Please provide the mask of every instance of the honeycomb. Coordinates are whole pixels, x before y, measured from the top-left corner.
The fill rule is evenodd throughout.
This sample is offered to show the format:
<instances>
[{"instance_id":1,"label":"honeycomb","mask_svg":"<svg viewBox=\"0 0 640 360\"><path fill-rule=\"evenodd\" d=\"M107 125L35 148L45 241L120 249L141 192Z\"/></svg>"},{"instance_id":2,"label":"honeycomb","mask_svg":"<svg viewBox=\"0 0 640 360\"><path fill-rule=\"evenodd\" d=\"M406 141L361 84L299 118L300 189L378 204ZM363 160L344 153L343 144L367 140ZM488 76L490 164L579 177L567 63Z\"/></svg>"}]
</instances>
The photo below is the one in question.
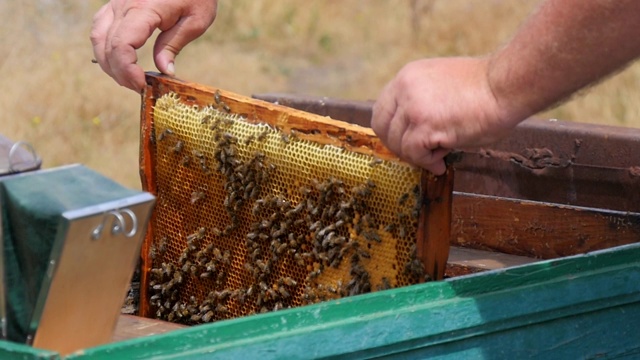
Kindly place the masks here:
<instances>
[{"instance_id":1,"label":"honeycomb","mask_svg":"<svg viewBox=\"0 0 640 360\"><path fill-rule=\"evenodd\" d=\"M151 142L155 159L154 177L157 199L155 214L151 221L152 237L150 251L152 266L149 275L147 298L152 317L187 324L197 324L304 305L337 298L414 284L425 280L424 266L416 257L417 222L421 195L419 170L407 164L303 139L293 130L286 132L266 123L248 121L244 116L232 113L227 105L216 96L207 106L189 104L173 91L156 99L153 111Z\"/></svg>"}]
</instances>

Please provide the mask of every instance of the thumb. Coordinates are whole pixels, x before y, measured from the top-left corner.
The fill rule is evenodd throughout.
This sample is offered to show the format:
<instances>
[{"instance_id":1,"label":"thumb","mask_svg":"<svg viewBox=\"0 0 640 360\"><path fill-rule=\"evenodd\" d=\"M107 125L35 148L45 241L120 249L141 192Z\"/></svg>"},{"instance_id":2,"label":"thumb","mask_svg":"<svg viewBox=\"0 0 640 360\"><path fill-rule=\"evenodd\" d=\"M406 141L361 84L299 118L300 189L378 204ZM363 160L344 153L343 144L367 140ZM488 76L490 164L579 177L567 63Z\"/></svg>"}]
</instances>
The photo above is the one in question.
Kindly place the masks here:
<instances>
[{"instance_id":1,"label":"thumb","mask_svg":"<svg viewBox=\"0 0 640 360\"><path fill-rule=\"evenodd\" d=\"M160 33L156 40L154 47L154 62L159 71L168 75L175 75L175 59L183 47L204 33L207 27L195 26L190 22L188 17L183 17L174 26Z\"/></svg>"}]
</instances>

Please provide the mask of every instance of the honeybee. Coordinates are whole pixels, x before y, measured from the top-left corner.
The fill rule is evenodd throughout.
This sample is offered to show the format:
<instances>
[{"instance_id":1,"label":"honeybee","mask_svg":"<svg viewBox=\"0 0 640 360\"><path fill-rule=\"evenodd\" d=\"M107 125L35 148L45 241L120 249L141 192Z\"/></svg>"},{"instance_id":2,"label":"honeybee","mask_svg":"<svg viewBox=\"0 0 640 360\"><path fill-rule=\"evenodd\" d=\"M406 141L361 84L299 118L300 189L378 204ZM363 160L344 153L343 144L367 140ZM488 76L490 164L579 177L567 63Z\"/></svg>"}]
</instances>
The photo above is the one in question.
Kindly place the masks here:
<instances>
[{"instance_id":1,"label":"honeybee","mask_svg":"<svg viewBox=\"0 0 640 360\"><path fill-rule=\"evenodd\" d=\"M220 91L218 90L216 90L214 94L214 100L217 105L220 105L222 103Z\"/></svg>"},{"instance_id":2,"label":"honeybee","mask_svg":"<svg viewBox=\"0 0 640 360\"><path fill-rule=\"evenodd\" d=\"M209 310L206 314L202 316L202 321L205 322L210 322L214 315L213 311Z\"/></svg>"},{"instance_id":3,"label":"honeybee","mask_svg":"<svg viewBox=\"0 0 640 360\"><path fill-rule=\"evenodd\" d=\"M290 297L290 293L287 291L285 287L278 287L278 292L283 296L281 297L285 298L285 299Z\"/></svg>"},{"instance_id":4,"label":"honeybee","mask_svg":"<svg viewBox=\"0 0 640 360\"><path fill-rule=\"evenodd\" d=\"M191 197L191 204L194 204L205 197L205 193L202 191L193 191Z\"/></svg>"},{"instance_id":5,"label":"honeybee","mask_svg":"<svg viewBox=\"0 0 640 360\"><path fill-rule=\"evenodd\" d=\"M227 147L223 149L227 156L228 157L232 158L236 156L236 152L234 147Z\"/></svg>"},{"instance_id":6,"label":"honeybee","mask_svg":"<svg viewBox=\"0 0 640 360\"><path fill-rule=\"evenodd\" d=\"M255 262L258 267L259 267L261 271L265 273L269 273L270 271L270 269L267 263L266 263L262 260L259 259Z\"/></svg>"},{"instance_id":7,"label":"honeybee","mask_svg":"<svg viewBox=\"0 0 640 360\"><path fill-rule=\"evenodd\" d=\"M257 140L260 141L264 141L266 138L269 132L269 128L267 127L258 135Z\"/></svg>"},{"instance_id":8,"label":"honeybee","mask_svg":"<svg viewBox=\"0 0 640 360\"><path fill-rule=\"evenodd\" d=\"M216 292L216 295L217 299L222 301L230 297L231 297L232 293L230 290L226 289L223 290L218 292Z\"/></svg>"},{"instance_id":9,"label":"honeybee","mask_svg":"<svg viewBox=\"0 0 640 360\"><path fill-rule=\"evenodd\" d=\"M407 193L403 193L398 199L398 204L400 205L404 205L408 199L409 198L409 194Z\"/></svg>"},{"instance_id":10,"label":"honeybee","mask_svg":"<svg viewBox=\"0 0 640 360\"><path fill-rule=\"evenodd\" d=\"M223 264L228 265L230 264L230 257L231 255L229 250L225 250L223 255L221 261Z\"/></svg>"},{"instance_id":11,"label":"honeybee","mask_svg":"<svg viewBox=\"0 0 640 360\"><path fill-rule=\"evenodd\" d=\"M210 125L209 129L212 130L216 130L220 124L221 120L219 119L217 119L214 123ZM217 134L216 137L218 136Z\"/></svg>"},{"instance_id":12,"label":"honeybee","mask_svg":"<svg viewBox=\"0 0 640 360\"><path fill-rule=\"evenodd\" d=\"M192 152L193 156L198 158L200 159L204 158L204 154L200 151L196 149L192 150Z\"/></svg>"},{"instance_id":13,"label":"honeybee","mask_svg":"<svg viewBox=\"0 0 640 360\"><path fill-rule=\"evenodd\" d=\"M379 165L384 162L383 161L383 160L379 158L374 158L369 164L369 166L374 167Z\"/></svg>"},{"instance_id":14,"label":"honeybee","mask_svg":"<svg viewBox=\"0 0 640 360\"><path fill-rule=\"evenodd\" d=\"M204 237L206 231L206 227L200 227L197 232L193 233L188 236L187 237L187 241L191 242L195 240L198 240Z\"/></svg>"},{"instance_id":15,"label":"honeybee","mask_svg":"<svg viewBox=\"0 0 640 360\"><path fill-rule=\"evenodd\" d=\"M223 138L231 144L236 144L237 142L237 138L232 134L228 132L226 132L223 134Z\"/></svg>"},{"instance_id":16,"label":"honeybee","mask_svg":"<svg viewBox=\"0 0 640 360\"><path fill-rule=\"evenodd\" d=\"M335 230L335 224L330 224L319 231L317 234L318 237L323 237L326 233L331 232ZM311 231L313 231L312 229Z\"/></svg>"},{"instance_id":17,"label":"honeybee","mask_svg":"<svg viewBox=\"0 0 640 360\"><path fill-rule=\"evenodd\" d=\"M260 247L256 247L251 254L251 259L255 261L261 254L262 252Z\"/></svg>"},{"instance_id":18,"label":"honeybee","mask_svg":"<svg viewBox=\"0 0 640 360\"><path fill-rule=\"evenodd\" d=\"M305 264L305 262L303 258L299 253L295 253L294 255L294 259L299 266L304 266Z\"/></svg>"},{"instance_id":19,"label":"honeybee","mask_svg":"<svg viewBox=\"0 0 640 360\"><path fill-rule=\"evenodd\" d=\"M284 228L280 228L280 229L272 231L271 233L271 237L274 238L278 238L285 234L286 229Z\"/></svg>"},{"instance_id":20,"label":"honeybee","mask_svg":"<svg viewBox=\"0 0 640 360\"><path fill-rule=\"evenodd\" d=\"M358 247L357 251L358 255L364 258L368 258L367 259L371 258L371 256L369 252L359 247Z\"/></svg>"},{"instance_id":21,"label":"honeybee","mask_svg":"<svg viewBox=\"0 0 640 360\"><path fill-rule=\"evenodd\" d=\"M213 248L213 254L216 259L216 260L221 261L222 259L222 252L217 248Z\"/></svg>"},{"instance_id":22,"label":"honeybee","mask_svg":"<svg viewBox=\"0 0 640 360\"><path fill-rule=\"evenodd\" d=\"M316 222L310 225L309 230L310 231L314 231L319 228L322 224L322 222L320 221L316 221Z\"/></svg>"},{"instance_id":23,"label":"honeybee","mask_svg":"<svg viewBox=\"0 0 640 360\"><path fill-rule=\"evenodd\" d=\"M177 141L175 145L171 150L174 153L180 153L182 150L184 146L184 144L181 140Z\"/></svg>"},{"instance_id":24,"label":"honeybee","mask_svg":"<svg viewBox=\"0 0 640 360\"><path fill-rule=\"evenodd\" d=\"M381 239L378 233L374 230L371 230L363 232L363 236L369 241L381 242Z\"/></svg>"},{"instance_id":25,"label":"honeybee","mask_svg":"<svg viewBox=\"0 0 640 360\"><path fill-rule=\"evenodd\" d=\"M391 233L395 232L396 228L397 228L396 224L392 223L390 223L384 227L384 231Z\"/></svg>"},{"instance_id":26,"label":"honeybee","mask_svg":"<svg viewBox=\"0 0 640 360\"><path fill-rule=\"evenodd\" d=\"M371 195L371 190L369 187L365 186L357 186L351 189L353 195L361 197L367 197Z\"/></svg>"},{"instance_id":27,"label":"honeybee","mask_svg":"<svg viewBox=\"0 0 640 360\"><path fill-rule=\"evenodd\" d=\"M269 299L274 300L278 298L278 294L274 289L270 288L266 290L266 294L267 294Z\"/></svg>"},{"instance_id":28,"label":"honeybee","mask_svg":"<svg viewBox=\"0 0 640 360\"><path fill-rule=\"evenodd\" d=\"M191 158L187 155L186 155L181 159L180 164L183 166L188 167L190 163Z\"/></svg>"},{"instance_id":29,"label":"honeybee","mask_svg":"<svg viewBox=\"0 0 640 360\"><path fill-rule=\"evenodd\" d=\"M282 278L281 278L283 283L288 286L296 286L297 284L297 282L293 279L290 277L284 277Z\"/></svg>"},{"instance_id":30,"label":"honeybee","mask_svg":"<svg viewBox=\"0 0 640 360\"><path fill-rule=\"evenodd\" d=\"M182 283L183 280L182 273L177 271L174 273L173 279L174 279L176 283Z\"/></svg>"},{"instance_id":31,"label":"honeybee","mask_svg":"<svg viewBox=\"0 0 640 360\"><path fill-rule=\"evenodd\" d=\"M288 135L283 133L281 136L281 138L283 142L283 143L288 144L290 143L290 140Z\"/></svg>"},{"instance_id":32,"label":"honeybee","mask_svg":"<svg viewBox=\"0 0 640 360\"><path fill-rule=\"evenodd\" d=\"M210 114L205 115L203 118L202 118L200 122L201 124L205 124L209 123L209 122L212 117Z\"/></svg>"},{"instance_id":33,"label":"honeybee","mask_svg":"<svg viewBox=\"0 0 640 360\"><path fill-rule=\"evenodd\" d=\"M423 280L425 276L425 272L424 265L421 261L415 258L405 264L405 270L404 268L405 273L412 276L416 278L416 279Z\"/></svg>"},{"instance_id":34,"label":"honeybee","mask_svg":"<svg viewBox=\"0 0 640 360\"><path fill-rule=\"evenodd\" d=\"M270 220L265 219L260 222L259 227L261 229L266 229L271 227L272 223Z\"/></svg>"},{"instance_id":35,"label":"honeybee","mask_svg":"<svg viewBox=\"0 0 640 360\"><path fill-rule=\"evenodd\" d=\"M407 231L405 227L406 226L400 225L398 229L398 236L401 238L405 238L407 235Z\"/></svg>"},{"instance_id":36,"label":"honeybee","mask_svg":"<svg viewBox=\"0 0 640 360\"><path fill-rule=\"evenodd\" d=\"M157 141L162 141L166 136L174 134L172 133L174 132L170 129L168 128L164 130L157 136Z\"/></svg>"}]
</instances>

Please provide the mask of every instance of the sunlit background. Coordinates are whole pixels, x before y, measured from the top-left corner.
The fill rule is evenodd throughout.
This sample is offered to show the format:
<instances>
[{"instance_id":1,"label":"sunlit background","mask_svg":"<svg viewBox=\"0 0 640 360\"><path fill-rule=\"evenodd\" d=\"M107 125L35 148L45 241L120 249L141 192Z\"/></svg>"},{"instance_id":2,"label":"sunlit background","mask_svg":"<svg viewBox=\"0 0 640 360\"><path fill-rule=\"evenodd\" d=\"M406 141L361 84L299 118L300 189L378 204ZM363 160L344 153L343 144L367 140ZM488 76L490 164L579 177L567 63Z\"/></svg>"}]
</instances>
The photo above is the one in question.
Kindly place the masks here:
<instances>
[{"instance_id":1,"label":"sunlit background","mask_svg":"<svg viewBox=\"0 0 640 360\"><path fill-rule=\"evenodd\" d=\"M406 62L423 57L471 55L483 55L493 50L509 38L538 2L531 0L493 0L479 1L457 0L308 0L304 2L293 0L220 0L218 19L206 34L183 51L176 63L177 76L182 79L222 88L246 95L269 92L284 92L360 100L374 99L381 88ZM73 163L82 163L129 187L139 188L138 166L140 97L136 93L120 87L91 62L93 55L89 38L92 16L105 1L32 0L28 1L0 1L0 10L4 20L0 24L0 133L15 141L26 140L35 145L47 168ZM576 121L635 127L640 126L640 65L636 64L595 87L582 96L540 116ZM150 43L138 53L145 70L154 70Z\"/></svg>"}]
</instances>

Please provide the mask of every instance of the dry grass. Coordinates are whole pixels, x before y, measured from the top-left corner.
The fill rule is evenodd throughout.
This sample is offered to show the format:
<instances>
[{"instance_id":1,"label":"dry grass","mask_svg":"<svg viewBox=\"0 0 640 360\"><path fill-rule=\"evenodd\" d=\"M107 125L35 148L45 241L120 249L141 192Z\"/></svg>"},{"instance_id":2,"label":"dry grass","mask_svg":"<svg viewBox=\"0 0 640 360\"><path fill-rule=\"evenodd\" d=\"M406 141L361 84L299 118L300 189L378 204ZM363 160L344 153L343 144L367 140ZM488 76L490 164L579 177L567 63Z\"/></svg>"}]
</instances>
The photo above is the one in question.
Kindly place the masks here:
<instances>
[{"instance_id":1,"label":"dry grass","mask_svg":"<svg viewBox=\"0 0 640 360\"><path fill-rule=\"evenodd\" d=\"M312 0L304 2L294 1L236 0L221 1L218 20L207 34L183 51L177 63L178 77L247 94L266 92L290 92L353 99L374 99L382 86L408 61L422 57L485 54L506 41L537 2L532 0L516 1L419 0L393 1L371 0ZM0 11L6 15L0 27L0 37L4 39L0 64L3 80L0 84L1 133L15 140L24 139L32 142L43 156L45 168L80 162L130 187L140 186L137 169L139 97L133 92L120 88L90 62L92 53L88 37L92 16L102 1L65 2L46 0L28 2L8 1L0 2ZM639 97L640 64L636 64L600 85L590 90L588 94L543 115L569 120L639 127L640 123L640 102L632 100ZM141 63L147 70L153 70L149 48L140 52Z\"/></svg>"}]
</instances>

